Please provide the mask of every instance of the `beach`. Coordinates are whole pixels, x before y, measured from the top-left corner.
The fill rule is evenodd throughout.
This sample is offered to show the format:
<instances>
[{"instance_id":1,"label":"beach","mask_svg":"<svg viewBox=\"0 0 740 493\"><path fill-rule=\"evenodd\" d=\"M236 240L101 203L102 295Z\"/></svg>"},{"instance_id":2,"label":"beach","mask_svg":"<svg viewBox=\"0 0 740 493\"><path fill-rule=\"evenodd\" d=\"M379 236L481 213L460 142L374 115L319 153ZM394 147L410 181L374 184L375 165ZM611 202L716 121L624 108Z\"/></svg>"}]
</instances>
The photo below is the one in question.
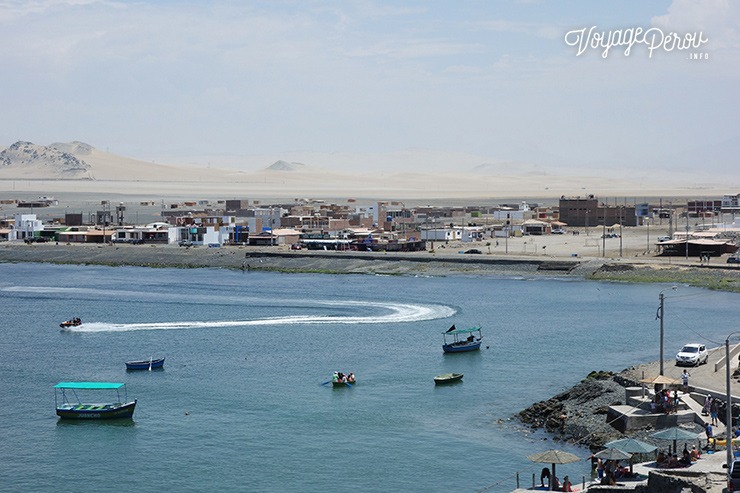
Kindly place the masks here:
<instances>
[{"instance_id":1,"label":"beach","mask_svg":"<svg viewBox=\"0 0 740 493\"><path fill-rule=\"evenodd\" d=\"M471 275L518 276L560 276L633 282L677 283L740 292L740 269L721 258L703 264L694 259L656 257L635 245L637 232L631 232L631 236L625 235L624 257L613 256L607 247L607 257L599 256L590 240L583 242L583 237L563 235L512 238L507 241L490 239L482 242L428 242L427 251L415 252L354 252L307 250L292 250L287 244L268 247L238 246L234 245L211 248L203 246L187 247L158 244L84 244L1 242L0 247L0 261L21 262L36 262L190 268L218 268L288 272L442 276ZM472 248L480 250L481 254L465 254ZM609 242L619 241L610 237Z\"/></svg>"}]
</instances>

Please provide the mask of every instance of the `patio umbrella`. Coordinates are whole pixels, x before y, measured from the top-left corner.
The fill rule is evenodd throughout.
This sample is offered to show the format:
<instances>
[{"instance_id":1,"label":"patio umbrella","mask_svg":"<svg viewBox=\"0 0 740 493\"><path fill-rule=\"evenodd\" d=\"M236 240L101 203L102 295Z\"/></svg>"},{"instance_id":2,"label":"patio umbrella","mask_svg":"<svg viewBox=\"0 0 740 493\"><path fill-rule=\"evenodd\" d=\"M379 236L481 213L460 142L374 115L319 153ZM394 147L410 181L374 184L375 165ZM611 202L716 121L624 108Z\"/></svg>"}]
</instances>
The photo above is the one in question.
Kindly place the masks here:
<instances>
[{"instance_id":1,"label":"patio umbrella","mask_svg":"<svg viewBox=\"0 0 740 493\"><path fill-rule=\"evenodd\" d=\"M552 474L549 482L550 490L553 490L553 480L555 476L555 464L565 464L580 461L581 459L573 454L553 449L550 450L526 456L530 461L537 463L550 463L552 466Z\"/></svg>"},{"instance_id":2,"label":"patio umbrella","mask_svg":"<svg viewBox=\"0 0 740 493\"><path fill-rule=\"evenodd\" d=\"M702 434L687 431L687 430L677 427L666 429L652 434L651 437L666 440L673 440L673 453L676 454L677 444L676 445L677 440L691 440L696 439Z\"/></svg>"},{"instance_id":3,"label":"patio umbrella","mask_svg":"<svg viewBox=\"0 0 740 493\"><path fill-rule=\"evenodd\" d=\"M657 447L642 441L631 438L626 438L612 441L606 444L605 447L618 449L630 453L649 453L655 451Z\"/></svg>"},{"instance_id":4,"label":"patio umbrella","mask_svg":"<svg viewBox=\"0 0 740 493\"><path fill-rule=\"evenodd\" d=\"M615 440L606 444L605 447L609 447L633 454L640 454L654 452L658 447L632 438L623 439ZM630 473L633 473L633 456L630 459Z\"/></svg>"},{"instance_id":5,"label":"patio umbrella","mask_svg":"<svg viewBox=\"0 0 740 493\"><path fill-rule=\"evenodd\" d=\"M592 455L598 458L606 460L623 460L630 459L632 455L631 454L615 448L607 448L596 453Z\"/></svg>"},{"instance_id":6,"label":"patio umbrella","mask_svg":"<svg viewBox=\"0 0 740 493\"><path fill-rule=\"evenodd\" d=\"M661 384L666 385L671 384L675 384L679 383L679 380L669 378L663 375L657 375L657 376L646 378L639 381L642 383L652 384L654 385Z\"/></svg>"}]
</instances>

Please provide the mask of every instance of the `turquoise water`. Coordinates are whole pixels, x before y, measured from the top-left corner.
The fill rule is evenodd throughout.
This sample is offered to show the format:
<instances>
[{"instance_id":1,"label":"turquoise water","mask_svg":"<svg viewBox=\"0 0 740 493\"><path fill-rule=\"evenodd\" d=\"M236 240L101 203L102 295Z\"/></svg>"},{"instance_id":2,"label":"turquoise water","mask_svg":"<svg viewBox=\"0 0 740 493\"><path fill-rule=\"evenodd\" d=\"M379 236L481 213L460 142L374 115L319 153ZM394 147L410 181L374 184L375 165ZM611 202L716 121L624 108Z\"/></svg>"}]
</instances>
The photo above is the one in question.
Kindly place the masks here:
<instances>
[{"instance_id":1,"label":"turquoise water","mask_svg":"<svg viewBox=\"0 0 740 493\"><path fill-rule=\"evenodd\" d=\"M616 370L658 358L659 326L655 316L661 285L627 285L570 280L473 277L436 278L311 275L123 267L0 264L0 379L1 489L21 491L87 491L110 488L180 491L303 491L307 492L382 491L476 491L502 481L493 491L510 491L516 484L509 477L520 470L524 486L542 465L532 466L525 456L554 446L541 435L526 436L510 417L533 402L544 400L576 383L593 369ZM666 293L666 355L671 356L687 341L720 345L738 317L738 295L682 287ZM81 422L59 420L55 415L53 386L60 381L126 382L129 396L139 400L132 422ZM485 348L478 353L443 355L441 333L454 323L458 328L482 324ZM126 372L124 360L167 356L163 371ZM322 386L334 370L357 373L356 388ZM449 371L466 374L461 384L435 388L432 377ZM590 473L586 462L557 467L559 472L577 478ZM84 325L70 331L59 331L59 322L79 315ZM586 458L588 451L564 444L556 446Z\"/></svg>"}]
</instances>

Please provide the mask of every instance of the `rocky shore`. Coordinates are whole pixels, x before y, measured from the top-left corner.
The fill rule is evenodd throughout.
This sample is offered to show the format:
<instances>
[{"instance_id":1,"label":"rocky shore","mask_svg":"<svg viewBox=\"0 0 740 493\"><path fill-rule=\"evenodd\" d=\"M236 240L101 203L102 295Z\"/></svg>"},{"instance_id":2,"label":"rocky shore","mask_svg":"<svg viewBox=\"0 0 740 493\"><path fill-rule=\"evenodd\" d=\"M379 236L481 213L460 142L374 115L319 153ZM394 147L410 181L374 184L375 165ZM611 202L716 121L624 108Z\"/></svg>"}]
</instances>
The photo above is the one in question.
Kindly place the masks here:
<instances>
[{"instance_id":1,"label":"rocky shore","mask_svg":"<svg viewBox=\"0 0 740 493\"><path fill-rule=\"evenodd\" d=\"M666 448L666 442L649 437L657 430L650 426L623 434L606 422L607 410L610 405L625 405L625 387L640 387L640 383L633 378L645 364L638 367L631 367L617 374L610 372L592 372L583 381L571 388L545 401L538 402L517 414L515 418L532 430L543 430L551 434L554 441L565 441L572 444L587 447L594 451L599 451L608 442L623 438L635 438L662 448ZM697 433L703 433L703 427L696 423L681 426ZM720 421L724 423L725 403L720 401L719 410ZM683 442L679 440L679 449L683 448L684 442L689 447L696 444L696 440ZM733 416L740 416L740 406L733 404ZM737 379L740 374L736 371L733 378Z\"/></svg>"}]
</instances>

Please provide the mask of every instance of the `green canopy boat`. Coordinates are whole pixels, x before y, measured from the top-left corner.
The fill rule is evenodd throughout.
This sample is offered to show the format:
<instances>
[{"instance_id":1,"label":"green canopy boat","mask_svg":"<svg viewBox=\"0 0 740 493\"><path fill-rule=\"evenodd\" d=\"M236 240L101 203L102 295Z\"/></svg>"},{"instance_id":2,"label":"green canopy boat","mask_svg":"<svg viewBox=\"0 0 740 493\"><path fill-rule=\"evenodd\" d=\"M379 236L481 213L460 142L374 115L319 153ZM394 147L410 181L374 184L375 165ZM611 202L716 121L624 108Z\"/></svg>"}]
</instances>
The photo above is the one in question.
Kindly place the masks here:
<instances>
[{"instance_id":1,"label":"green canopy boat","mask_svg":"<svg viewBox=\"0 0 740 493\"><path fill-rule=\"evenodd\" d=\"M63 418L74 419L97 419L120 418L132 418L137 401L128 402L127 393L124 383L89 382L62 382L54 386L56 411L57 415ZM83 402L78 394L87 395L92 391L115 390L117 399L114 403L95 403ZM119 396L122 388L124 392L124 400Z\"/></svg>"},{"instance_id":2,"label":"green canopy boat","mask_svg":"<svg viewBox=\"0 0 740 493\"><path fill-rule=\"evenodd\" d=\"M480 326L463 329L456 329L454 324L447 331L443 332L444 343L443 344L443 351L447 353L462 352L478 350L480 349L482 338ZM447 340L448 335L454 340L448 344Z\"/></svg>"}]
</instances>

